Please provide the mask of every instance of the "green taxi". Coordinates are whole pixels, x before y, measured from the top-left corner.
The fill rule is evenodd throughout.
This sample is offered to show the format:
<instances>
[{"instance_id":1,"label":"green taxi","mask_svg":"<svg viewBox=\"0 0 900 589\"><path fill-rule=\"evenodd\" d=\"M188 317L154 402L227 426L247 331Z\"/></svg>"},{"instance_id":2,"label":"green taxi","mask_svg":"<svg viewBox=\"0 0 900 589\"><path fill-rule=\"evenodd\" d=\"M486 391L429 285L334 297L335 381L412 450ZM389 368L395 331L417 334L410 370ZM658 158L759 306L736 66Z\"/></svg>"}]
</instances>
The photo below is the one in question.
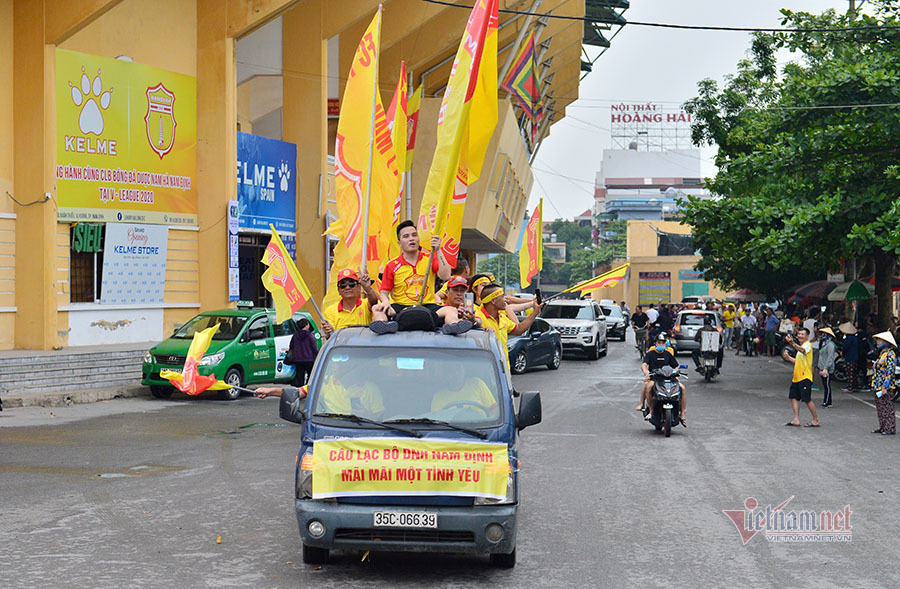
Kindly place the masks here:
<instances>
[{"instance_id":1,"label":"green taxi","mask_svg":"<svg viewBox=\"0 0 900 589\"><path fill-rule=\"evenodd\" d=\"M152 395L157 398L169 398L176 389L168 381L160 377L160 370L182 371L195 332L203 330L218 324L219 328L198 367L198 372L203 375L214 375L219 379L236 386L254 383L275 383L292 381L296 368L283 363L292 335L298 330L296 321L303 317L309 320L318 346L322 346L322 339L317 326L311 315L302 311L294 314L292 319L276 324L275 310L255 307L240 307L236 309L224 309L200 313L175 331L172 336L150 349L143 358L141 385L150 387ZM241 395L235 388L219 391L220 398L234 401Z\"/></svg>"}]
</instances>

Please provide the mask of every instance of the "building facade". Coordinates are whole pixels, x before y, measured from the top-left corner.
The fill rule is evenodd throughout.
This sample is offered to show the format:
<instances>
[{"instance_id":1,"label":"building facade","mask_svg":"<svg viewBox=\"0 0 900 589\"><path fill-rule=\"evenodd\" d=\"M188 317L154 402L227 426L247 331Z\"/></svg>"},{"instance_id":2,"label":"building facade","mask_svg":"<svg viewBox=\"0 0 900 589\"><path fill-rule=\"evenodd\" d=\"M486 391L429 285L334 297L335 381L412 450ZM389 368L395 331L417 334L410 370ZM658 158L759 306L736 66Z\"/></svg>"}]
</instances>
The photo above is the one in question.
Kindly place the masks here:
<instances>
[{"instance_id":1,"label":"building facade","mask_svg":"<svg viewBox=\"0 0 900 589\"><path fill-rule=\"evenodd\" d=\"M259 286L259 260L273 224L283 236L315 298L321 298L327 285L333 239L323 233L334 215L334 138L343 85L357 44L380 2L371 0L0 0L0 136L0 270L0 349L46 349L80 345L160 340L198 311L233 306L238 298L266 303ZM525 30L540 25L538 70L550 112L533 143L523 129L523 116L504 91L500 93L500 119L479 181L470 188L462 238L463 254L514 250L532 181L529 159L552 124L565 116L565 106L578 97L584 22L500 13L498 64L517 51ZM433 151L438 105L469 13L468 9L409 0L384 0L380 76L383 102L388 103L403 59L413 88L422 82L425 92L407 210L416 213ZM546 0L539 7L544 12L576 17L585 15L585 0ZM529 11L532 0L501 0L501 9Z\"/></svg>"}]
</instances>

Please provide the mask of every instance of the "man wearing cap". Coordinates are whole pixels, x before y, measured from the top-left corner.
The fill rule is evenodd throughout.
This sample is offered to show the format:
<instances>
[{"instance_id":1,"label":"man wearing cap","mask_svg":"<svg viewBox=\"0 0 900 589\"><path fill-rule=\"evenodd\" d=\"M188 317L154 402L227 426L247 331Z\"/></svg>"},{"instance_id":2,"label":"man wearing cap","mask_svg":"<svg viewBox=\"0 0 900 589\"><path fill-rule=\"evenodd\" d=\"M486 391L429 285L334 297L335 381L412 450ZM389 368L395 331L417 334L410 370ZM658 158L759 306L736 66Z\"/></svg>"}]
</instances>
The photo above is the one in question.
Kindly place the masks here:
<instances>
[{"instance_id":1,"label":"man wearing cap","mask_svg":"<svg viewBox=\"0 0 900 589\"><path fill-rule=\"evenodd\" d=\"M880 427L872 432L884 435L894 435L896 427L892 392L894 373L897 361L895 350L896 342L889 330L873 335L880 357L875 361L872 385L876 398L876 408Z\"/></svg>"},{"instance_id":2,"label":"man wearing cap","mask_svg":"<svg viewBox=\"0 0 900 589\"><path fill-rule=\"evenodd\" d=\"M456 308L459 319L471 320L476 327L481 325L480 319L475 316L474 312L470 311L465 308L465 297L468 290L467 280L461 276L452 276L450 280L444 285L446 288L445 307L451 307Z\"/></svg>"},{"instance_id":3,"label":"man wearing cap","mask_svg":"<svg viewBox=\"0 0 900 589\"><path fill-rule=\"evenodd\" d=\"M322 332L326 339L330 337L333 332L346 327L361 325L367 325L375 319L386 320L385 306L377 304L379 299L376 291L372 288L370 278L365 274L361 277L354 269L343 269L338 272L337 279L338 292L341 298L336 304L325 308ZM367 298L364 302L361 298L361 288L365 293Z\"/></svg>"},{"instance_id":4,"label":"man wearing cap","mask_svg":"<svg viewBox=\"0 0 900 589\"><path fill-rule=\"evenodd\" d=\"M469 271L469 265L467 260L460 255L457 259L457 266L451 270L451 280L455 277L459 276L468 281ZM435 296L437 303L441 305L447 305L447 298L448 282L443 283L441 287L437 292Z\"/></svg>"},{"instance_id":5,"label":"man wearing cap","mask_svg":"<svg viewBox=\"0 0 900 589\"><path fill-rule=\"evenodd\" d=\"M836 336L830 327L825 327L819 330L820 348L817 364L823 388L823 407L832 407L831 380L837 357L837 347L833 339Z\"/></svg>"},{"instance_id":6,"label":"man wearing cap","mask_svg":"<svg viewBox=\"0 0 900 589\"><path fill-rule=\"evenodd\" d=\"M667 340L665 334L661 332L656 336L654 346L645 355L641 365L641 369L645 377L645 381L642 389L640 403L636 410L643 411L645 407L649 408L653 384L650 373L667 365L678 370L679 365L673 354L667 348ZM687 427L685 422L686 406L686 393L684 385L679 380L682 396L680 418L681 424ZM646 420L651 419L649 410L645 415Z\"/></svg>"},{"instance_id":7,"label":"man wearing cap","mask_svg":"<svg viewBox=\"0 0 900 589\"><path fill-rule=\"evenodd\" d=\"M799 405L801 401L807 405L813 419L804 427L816 427L820 425L815 406L811 399L813 350L809 341L810 333L808 328L802 326L797 333L796 340L790 335L785 335L785 341L797 351L796 357L791 357L786 346L783 352L784 360L794 363L794 367L789 395L792 404L793 414L793 420L786 423L787 426L800 426Z\"/></svg>"},{"instance_id":8,"label":"man wearing cap","mask_svg":"<svg viewBox=\"0 0 900 589\"><path fill-rule=\"evenodd\" d=\"M499 285L489 284L481 290L482 304L476 311L476 318L480 319L485 330L493 332L499 341L503 352L507 350L508 334L520 335L526 332L540 313L541 308L538 304L536 298L530 301L535 311L520 322L511 319L506 312L506 300L503 294L503 290ZM504 360L508 367L508 354L503 353Z\"/></svg>"}]
</instances>

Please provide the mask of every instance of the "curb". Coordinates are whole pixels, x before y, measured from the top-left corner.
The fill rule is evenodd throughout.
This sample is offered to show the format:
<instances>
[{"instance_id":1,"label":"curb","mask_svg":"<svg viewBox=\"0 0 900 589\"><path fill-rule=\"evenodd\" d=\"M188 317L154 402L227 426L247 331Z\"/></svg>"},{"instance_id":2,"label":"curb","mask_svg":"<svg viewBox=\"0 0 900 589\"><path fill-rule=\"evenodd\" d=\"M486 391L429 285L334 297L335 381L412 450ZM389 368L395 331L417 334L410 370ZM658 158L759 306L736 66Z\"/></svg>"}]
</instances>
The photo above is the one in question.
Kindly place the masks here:
<instances>
[{"instance_id":1,"label":"curb","mask_svg":"<svg viewBox=\"0 0 900 589\"><path fill-rule=\"evenodd\" d=\"M7 409L36 406L47 407L69 406L75 404L85 404L117 398L126 398L146 396L151 396L149 387L127 385L125 386L97 388L86 390L48 391L42 391L19 393L3 393L2 398L3 408Z\"/></svg>"}]
</instances>

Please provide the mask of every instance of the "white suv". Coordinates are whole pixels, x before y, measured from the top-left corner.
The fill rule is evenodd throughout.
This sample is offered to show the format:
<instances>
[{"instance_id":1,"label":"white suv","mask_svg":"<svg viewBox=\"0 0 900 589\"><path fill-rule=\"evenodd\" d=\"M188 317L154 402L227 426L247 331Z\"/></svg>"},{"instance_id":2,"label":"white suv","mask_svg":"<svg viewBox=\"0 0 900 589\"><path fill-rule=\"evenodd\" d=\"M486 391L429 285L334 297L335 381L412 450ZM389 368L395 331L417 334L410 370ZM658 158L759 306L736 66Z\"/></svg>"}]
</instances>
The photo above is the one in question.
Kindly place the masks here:
<instances>
[{"instance_id":1,"label":"white suv","mask_svg":"<svg viewBox=\"0 0 900 589\"><path fill-rule=\"evenodd\" d=\"M559 331L564 351L569 350L579 350L585 352L590 359L596 359L601 356L605 356L608 350L607 329L605 317L598 304L592 300L557 300L548 302L540 316Z\"/></svg>"}]
</instances>

